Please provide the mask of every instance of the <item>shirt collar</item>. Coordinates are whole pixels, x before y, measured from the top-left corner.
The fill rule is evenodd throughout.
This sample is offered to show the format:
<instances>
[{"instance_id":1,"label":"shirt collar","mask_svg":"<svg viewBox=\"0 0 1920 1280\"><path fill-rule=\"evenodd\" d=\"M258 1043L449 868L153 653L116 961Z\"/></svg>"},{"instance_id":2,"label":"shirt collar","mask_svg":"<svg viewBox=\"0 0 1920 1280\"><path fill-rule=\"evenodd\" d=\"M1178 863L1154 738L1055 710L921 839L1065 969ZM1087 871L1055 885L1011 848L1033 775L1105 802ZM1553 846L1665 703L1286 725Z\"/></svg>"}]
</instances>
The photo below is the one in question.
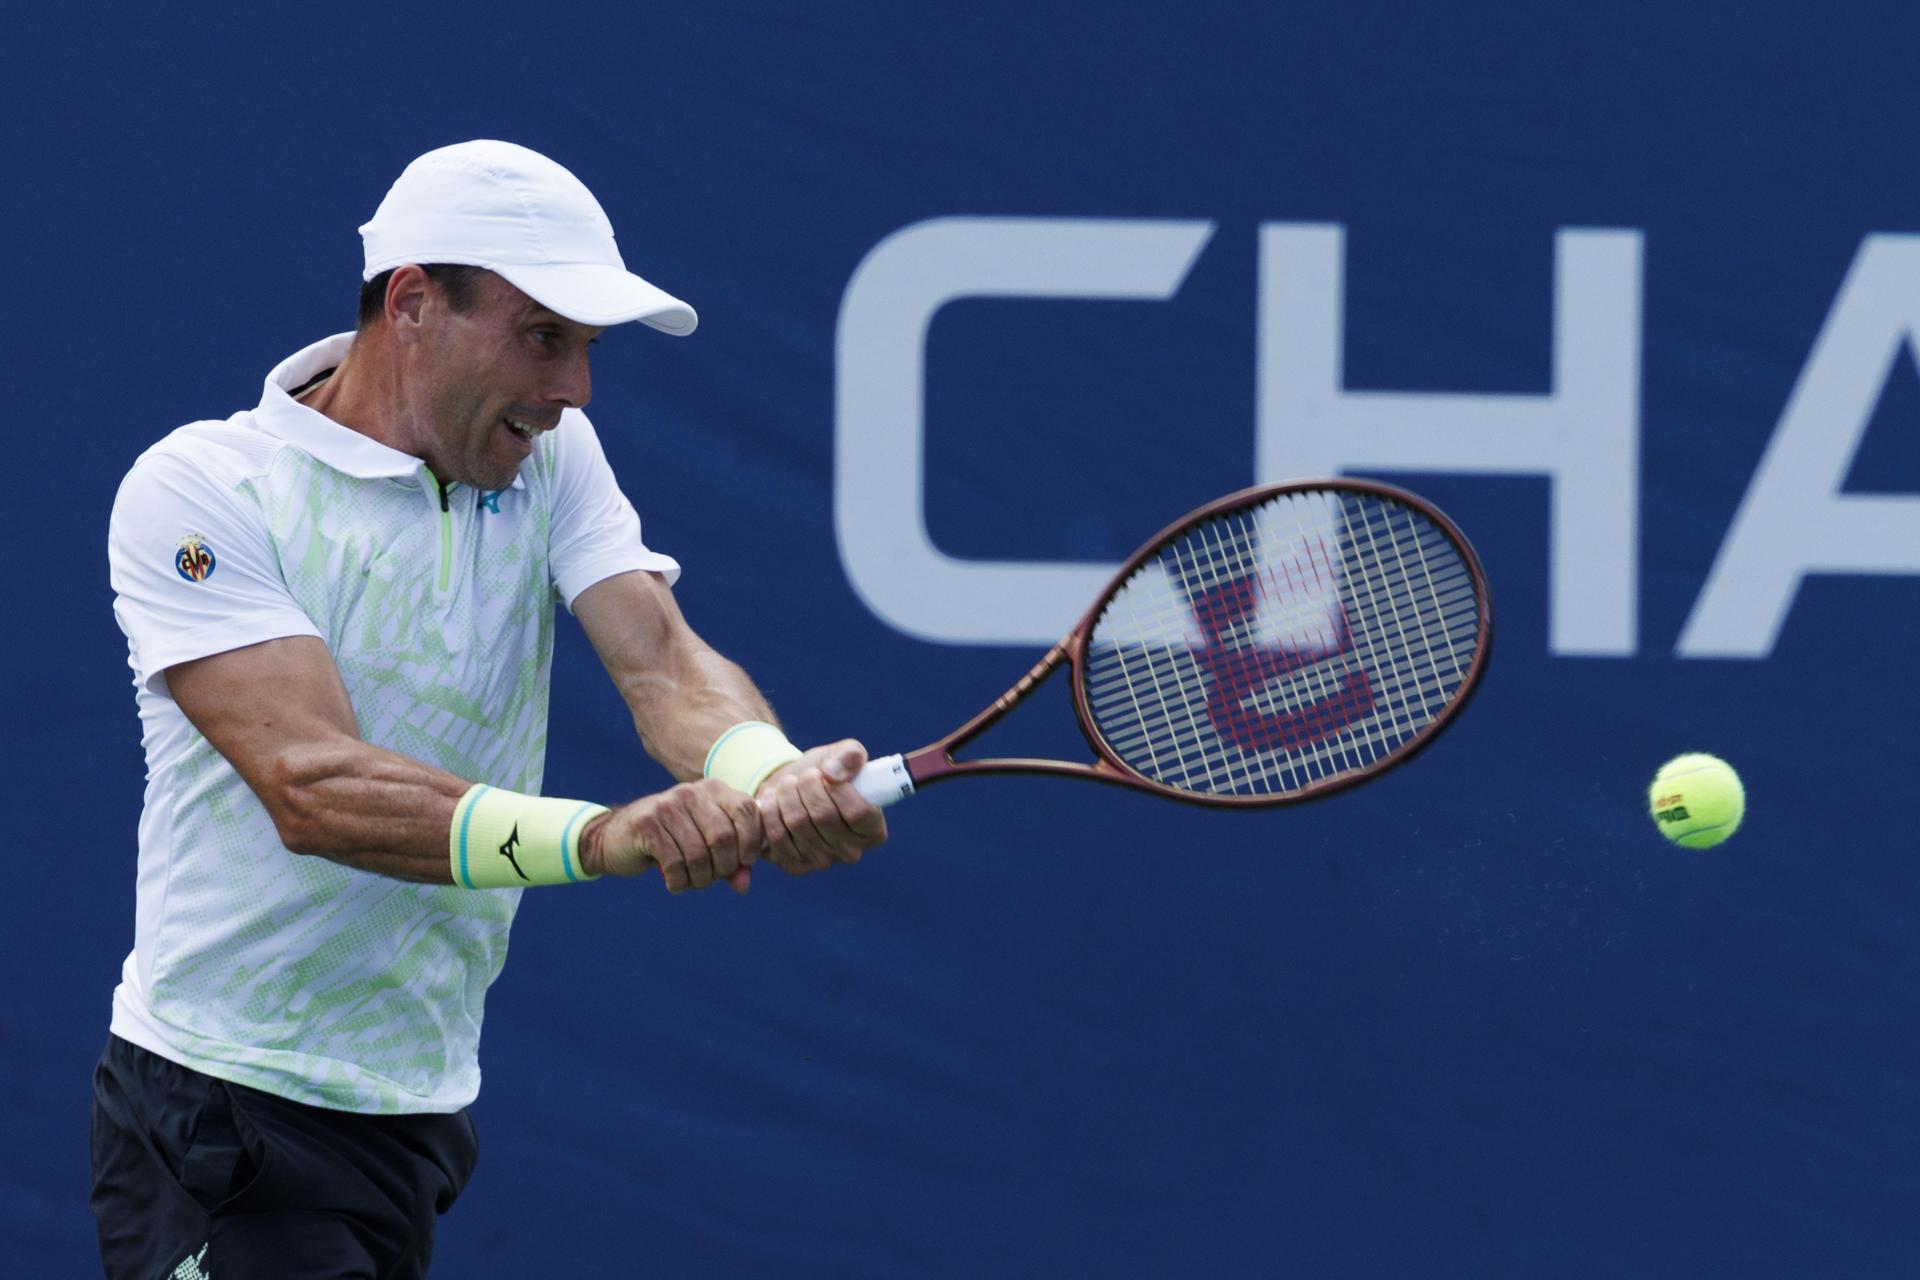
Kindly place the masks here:
<instances>
[{"instance_id":1,"label":"shirt collar","mask_svg":"<svg viewBox=\"0 0 1920 1280\"><path fill-rule=\"evenodd\" d=\"M421 459L394 449L293 399L292 392L343 361L355 335L350 332L327 337L287 357L267 375L255 418L265 430L345 475L363 479L418 477L425 465ZM517 473L510 488L523 489L524 481Z\"/></svg>"}]
</instances>

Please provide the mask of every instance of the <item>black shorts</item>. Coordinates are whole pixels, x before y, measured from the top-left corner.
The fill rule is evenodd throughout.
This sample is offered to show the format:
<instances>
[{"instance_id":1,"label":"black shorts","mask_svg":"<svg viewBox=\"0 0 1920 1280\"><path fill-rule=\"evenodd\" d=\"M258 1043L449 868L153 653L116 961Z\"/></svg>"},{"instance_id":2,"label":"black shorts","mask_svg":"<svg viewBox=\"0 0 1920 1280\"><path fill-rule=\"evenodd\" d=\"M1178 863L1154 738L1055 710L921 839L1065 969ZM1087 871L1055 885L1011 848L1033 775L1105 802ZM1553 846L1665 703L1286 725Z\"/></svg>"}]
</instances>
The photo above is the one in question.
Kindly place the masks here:
<instances>
[{"instance_id":1,"label":"black shorts","mask_svg":"<svg viewBox=\"0 0 1920 1280\"><path fill-rule=\"evenodd\" d=\"M445 1212L465 1185L478 1158L475 1131L467 1114L366 1115L307 1106L194 1071L112 1036L95 1073L92 1132L93 1204L106 1274L115 1280L197 1280L202 1276L351 1277L385 1280L426 1275L436 1216Z\"/></svg>"}]
</instances>

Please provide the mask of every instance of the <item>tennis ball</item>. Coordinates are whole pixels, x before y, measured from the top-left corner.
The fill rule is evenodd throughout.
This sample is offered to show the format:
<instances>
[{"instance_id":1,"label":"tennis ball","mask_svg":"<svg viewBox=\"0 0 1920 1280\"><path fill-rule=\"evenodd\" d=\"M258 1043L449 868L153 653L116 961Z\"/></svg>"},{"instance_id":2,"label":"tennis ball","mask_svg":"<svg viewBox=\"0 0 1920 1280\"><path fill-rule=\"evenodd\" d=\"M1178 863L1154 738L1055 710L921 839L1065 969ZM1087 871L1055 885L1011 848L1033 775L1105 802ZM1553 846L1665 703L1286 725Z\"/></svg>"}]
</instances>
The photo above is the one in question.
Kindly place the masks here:
<instances>
[{"instance_id":1,"label":"tennis ball","mask_svg":"<svg viewBox=\"0 0 1920 1280\"><path fill-rule=\"evenodd\" d=\"M1745 792L1739 776L1725 761L1706 753L1687 753L1675 757L1660 768L1649 788L1649 809L1658 829L1668 840L1687 848L1701 849L1717 846L1734 833L1745 814Z\"/></svg>"}]
</instances>

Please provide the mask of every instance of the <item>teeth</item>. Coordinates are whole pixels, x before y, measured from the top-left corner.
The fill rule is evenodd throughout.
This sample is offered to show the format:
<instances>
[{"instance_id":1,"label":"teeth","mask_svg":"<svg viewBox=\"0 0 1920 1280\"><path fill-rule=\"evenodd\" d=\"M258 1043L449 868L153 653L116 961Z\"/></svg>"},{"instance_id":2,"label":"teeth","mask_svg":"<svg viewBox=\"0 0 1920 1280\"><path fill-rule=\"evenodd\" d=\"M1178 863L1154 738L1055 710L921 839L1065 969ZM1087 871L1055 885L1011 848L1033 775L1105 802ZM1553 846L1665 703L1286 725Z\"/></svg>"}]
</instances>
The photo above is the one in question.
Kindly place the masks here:
<instances>
[{"instance_id":1,"label":"teeth","mask_svg":"<svg viewBox=\"0 0 1920 1280\"><path fill-rule=\"evenodd\" d=\"M531 441L537 433L535 428L524 422L510 418L504 419L512 432L522 438Z\"/></svg>"}]
</instances>

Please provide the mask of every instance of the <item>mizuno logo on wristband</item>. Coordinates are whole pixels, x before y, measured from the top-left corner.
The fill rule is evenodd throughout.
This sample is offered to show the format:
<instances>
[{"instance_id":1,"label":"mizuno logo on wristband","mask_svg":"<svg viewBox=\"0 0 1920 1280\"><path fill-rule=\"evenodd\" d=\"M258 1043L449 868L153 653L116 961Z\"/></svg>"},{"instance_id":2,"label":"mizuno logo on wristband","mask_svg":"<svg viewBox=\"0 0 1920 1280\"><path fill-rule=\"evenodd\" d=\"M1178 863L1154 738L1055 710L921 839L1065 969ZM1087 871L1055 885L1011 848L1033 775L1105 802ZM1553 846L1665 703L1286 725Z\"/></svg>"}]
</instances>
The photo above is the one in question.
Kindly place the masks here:
<instances>
[{"instance_id":1,"label":"mizuno logo on wristband","mask_svg":"<svg viewBox=\"0 0 1920 1280\"><path fill-rule=\"evenodd\" d=\"M509 861L517 875L523 880L529 879L518 863L515 853L519 843L519 832L517 822L513 827L508 839L499 846L499 853Z\"/></svg>"}]
</instances>

